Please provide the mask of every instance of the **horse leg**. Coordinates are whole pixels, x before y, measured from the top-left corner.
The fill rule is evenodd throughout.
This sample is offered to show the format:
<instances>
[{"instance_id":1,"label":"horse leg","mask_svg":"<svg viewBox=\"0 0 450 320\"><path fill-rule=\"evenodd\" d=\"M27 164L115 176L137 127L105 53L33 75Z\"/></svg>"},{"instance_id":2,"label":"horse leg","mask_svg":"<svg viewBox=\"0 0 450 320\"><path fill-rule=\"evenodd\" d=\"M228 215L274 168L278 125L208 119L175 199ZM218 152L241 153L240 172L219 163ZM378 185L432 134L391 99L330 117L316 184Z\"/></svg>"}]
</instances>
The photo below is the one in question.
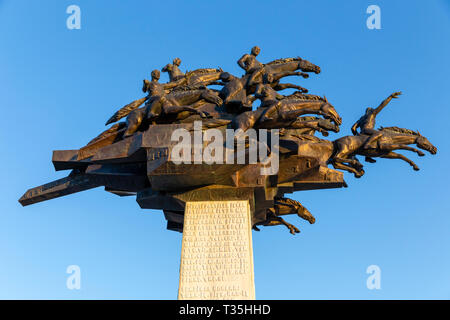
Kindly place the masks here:
<instances>
[{"instance_id":1,"label":"horse leg","mask_svg":"<svg viewBox=\"0 0 450 320\"><path fill-rule=\"evenodd\" d=\"M303 93L307 93L308 91L309 90L305 88L294 84L288 83L282 83L284 84L279 84L275 86L274 85L274 89L278 91L290 88L296 89Z\"/></svg>"},{"instance_id":2,"label":"horse leg","mask_svg":"<svg viewBox=\"0 0 450 320\"><path fill-rule=\"evenodd\" d=\"M281 78L294 75L301 76L304 78L308 78L309 76L309 74L301 72L291 71L284 71L282 72L272 73L273 78L273 82L275 82L281 79Z\"/></svg>"},{"instance_id":3,"label":"horse leg","mask_svg":"<svg viewBox=\"0 0 450 320\"><path fill-rule=\"evenodd\" d=\"M415 171L421 170L419 168L413 161L406 157L401 154L396 153L392 151L382 156L381 157L381 158L398 159L402 160L406 162L412 166Z\"/></svg>"},{"instance_id":4,"label":"horse leg","mask_svg":"<svg viewBox=\"0 0 450 320\"><path fill-rule=\"evenodd\" d=\"M253 225L252 229L259 232L261 230L257 227L256 223L255 225Z\"/></svg>"},{"instance_id":5,"label":"horse leg","mask_svg":"<svg viewBox=\"0 0 450 320\"><path fill-rule=\"evenodd\" d=\"M164 112L167 114L176 114L180 113L184 111L187 111L195 114L199 114L202 118L204 118L208 117L208 114L206 112L202 111L200 111L192 107L188 106L168 106L164 108Z\"/></svg>"},{"instance_id":6,"label":"horse leg","mask_svg":"<svg viewBox=\"0 0 450 320\"><path fill-rule=\"evenodd\" d=\"M380 149L389 151L401 149L401 150L405 150L414 152L418 154L418 156L424 156L425 154L421 151L417 149L404 144L388 144L384 145L380 144Z\"/></svg>"},{"instance_id":7,"label":"horse leg","mask_svg":"<svg viewBox=\"0 0 450 320\"><path fill-rule=\"evenodd\" d=\"M356 168L357 170L361 170L363 167L363 166L359 160L354 156L352 159L350 164Z\"/></svg>"},{"instance_id":8,"label":"horse leg","mask_svg":"<svg viewBox=\"0 0 450 320\"><path fill-rule=\"evenodd\" d=\"M270 219L267 224L264 225L268 226L285 225L289 230L291 234L295 235L295 233L300 233L300 231L298 228L291 224L287 222L283 219L283 218L275 216L274 217L270 217Z\"/></svg>"},{"instance_id":9,"label":"horse leg","mask_svg":"<svg viewBox=\"0 0 450 320\"><path fill-rule=\"evenodd\" d=\"M345 143L341 143L337 142L335 146L335 153L329 161L336 169L342 169L354 173L355 177L359 178L364 174L364 170L362 170L363 166L355 157L350 156L353 152L349 149L349 145ZM344 164L348 163L349 165Z\"/></svg>"},{"instance_id":10,"label":"horse leg","mask_svg":"<svg viewBox=\"0 0 450 320\"><path fill-rule=\"evenodd\" d=\"M351 166L358 170L362 169L363 167L363 166L355 157L349 158L345 158L341 156L336 155L334 159L339 162L342 163L347 163Z\"/></svg>"},{"instance_id":11,"label":"horse leg","mask_svg":"<svg viewBox=\"0 0 450 320\"><path fill-rule=\"evenodd\" d=\"M289 123L289 128L295 129L299 129L308 128L315 130L319 130L317 125L314 123L309 122L305 121L302 121L298 119L295 119L290 125Z\"/></svg>"},{"instance_id":12,"label":"horse leg","mask_svg":"<svg viewBox=\"0 0 450 320\"><path fill-rule=\"evenodd\" d=\"M325 129L324 129L317 124L315 123L308 123L303 125L304 128L308 128L312 130L313 130L312 136L313 135L314 135L315 130L316 131L320 132L323 136L327 137L329 134L327 130ZM303 121L299 121L299 128L302 128L300 123ZM296 122L292 123L295 124L295 123ZM291 124L290 126L292 126Z\"/></svg>"},{"instance_id":13,"label":"horse leg","mask_svg":"<svg viewBox=\"0 0 450 320\"><path fill-rule=\"evenodd\" d=\"M371 157L367 156L365 156L365 161L371 163L376 163L376 160Z\"/></svg>"},{"instance_id":14,"label":"horse leg","mask_svg":"<svg viewBox=\"0 0 450 320\"><path fill-rule=\"evenodd\" d=\"M206 91L201 94L201 98L202 98L207 101L215 104L219 106L223 104L223 100L214 92L210 90L204 90Z\"/></svg>"},{"instance_id":15,"label":"horse leg","mask_svg":"<svg viewBox=\"0 0 450 320\"><path fill-rule=\"evenodd\" d=\"M364 171L363 169L357 170L354 168L350 166L344 164L341 162L335 160L337 159L334 159L331 163L335 169L340 169L345 170L351 173L353 173L356 178L360 178L364 173Z\"/></svg>"},{"instance_id":16,"label":"horse leg","mask_svg":"<svg viewBox=\"0 0 450 320\"><path fill-rule=\"evenodd\" d=\"M126 122L126 130L123 136L124 138L133 135L139 128L144 118L145 111L146 110L142 108L140 109L136 109L131 112L130 113L127 117Z\"/></svg>"},{"instance_id":17,"label":"horse leg","mask_svg":"<svg viewBox=\"0 0 450 320\"><path fill-rule=\"evenodd\" d=\"M152 102L145 107L146 108L145 115L146 113L146 118L149 122L154 120L160 115L162 111L163 103L161 98L160 98L155 101Z\"/></svg>"},{"instance_id":18,"label":"horse leg","mask_svg":"<svg viewBox=\"0 0 450 320\"><path fill-rule=\"evenodd\" d=\"M287 88L291 88L296 89L303 93L308 93L308 89L305 88L294 84L287 83L284 87Z\"/></svg>"}]
</instances>

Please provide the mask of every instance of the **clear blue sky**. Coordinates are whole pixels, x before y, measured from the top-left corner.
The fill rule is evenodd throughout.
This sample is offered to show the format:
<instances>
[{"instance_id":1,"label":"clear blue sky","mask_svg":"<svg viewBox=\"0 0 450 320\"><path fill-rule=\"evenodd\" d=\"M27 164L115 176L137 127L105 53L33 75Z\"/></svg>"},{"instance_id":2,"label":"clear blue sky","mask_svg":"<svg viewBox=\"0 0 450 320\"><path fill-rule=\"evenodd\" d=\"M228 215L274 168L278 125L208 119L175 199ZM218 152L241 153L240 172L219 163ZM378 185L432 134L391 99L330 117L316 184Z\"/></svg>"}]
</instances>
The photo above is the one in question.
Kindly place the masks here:
<instances>
[{"instance_id":1,"label":"clear blue sky","mask_svg":"<svg viewBox=\"0 0 450 320\"><path fill-rule=\"evenodd\" d=\"M346 173L347 189L297 192L293 198L302 202L317 218L316 224L311 226L295 217L287 218L303 231L300 235L292 236L282 227L265 228L253 233L256 291L258 299L337 299L450 298L450 246L449 141L450 1L113 1L62 0L44 1L0 0L0 105L2 114L0 184L0 298L117 299L177 299L181 234L165 230L166 224L162 212L140 209L133 197L120 198L100 188L23 208L16 201L27 189L65 176L66 172L54 172L51 161L52 149L78 149L104 129L103 124L117 108L141 96L141 82L155 68L159 69L175 57L182 58L182 70L221 66L224 70L240 75L236 61L254 45L261 46L260 60L265 62L282 57L301 56L322 67L322 74L299 82L313 93L325 94L343 118L342 133L329 135L333 139L350 133L350 127L369 105L375 107L391 92L401 90L405 95L391 103L378 117L377 125L394 125L420 130L438 149L438 154L421 158L406 152L422 169L416 173L405 162L379 159L376 164L366 164L366 175L359 180ZM366 285L366 267L377 264L382 270L381 290L367 290ZM81 290L67 290L66 285L66 267L73 264L81 267ZM366 9L372 3L381 7L382 30L368 30ZM66 8L72 4L80 5L82 15L81 30L68 30Z\"/></svg>"}]
</instances>

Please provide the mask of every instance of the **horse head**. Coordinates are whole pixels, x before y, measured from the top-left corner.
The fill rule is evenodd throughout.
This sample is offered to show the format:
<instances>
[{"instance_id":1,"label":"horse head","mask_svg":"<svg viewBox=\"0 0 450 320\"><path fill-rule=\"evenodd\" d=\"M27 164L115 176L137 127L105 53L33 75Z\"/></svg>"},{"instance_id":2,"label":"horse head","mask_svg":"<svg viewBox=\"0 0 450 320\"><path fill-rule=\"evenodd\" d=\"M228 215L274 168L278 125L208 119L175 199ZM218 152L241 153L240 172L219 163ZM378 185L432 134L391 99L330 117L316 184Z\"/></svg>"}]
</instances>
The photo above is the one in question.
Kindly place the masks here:
<instances>
[{"instance_id":1,"label":"horse head","mask_svg":"<svg viewBox=\"0 0 450 320\"><path fill-rule=\"evenodd\" d=\"M324 129L328 131L332 131L333 132L338 133L340 130L339 126L334 123L328 119L320 119L318 122L319 126Z\"/></svg>"},{"instance_id":2,"label":"horse head","mask_svg":"<svg viewBox=\"0 0 450 320\"><path fill-rule=\"evenodd\" d=\"M303 207L298 206L296 209L297 213L297 215L306 220L311 224L314 224L316 220L314 216L313 216L309 210L302 206Z\"/></svg>"},{"instance_id":3,"label":"horse head","mask_svg":"<svg viewBox=\"0 0 450 320\"><path fill-rule=\"evenodd\" d=\"M313 72L317 74L319 74L321 71L320 67L306 60L299 58L299 62L298 67L304 72Z\"/></svg>"},{"instance_id":4,"label":"horse head","mask_svg":"<svg viewBox=\"0 0 450 320\"><path fill-rule=\"evenodd\" d=\"M417 146L418 147L429 152L434 155L435 154L437 153L437 149L434 145L429 142L427 138L423 136L418 132L417 133L417 137L415 142Z\"/></svg>"},{"instance_id":5,"label":"horse head","mask_svg":"<svg viewBox=\"0 0 450 320\"><path fill-rule=\"evenodd\" d=\"M331 120L338 126L342 124L342 119L339 115L335 109L328 101L324 96L324 102L321 106L321 111L325 114L323 114L326 119L330 119Z\"/></svg>"}]
</instances>

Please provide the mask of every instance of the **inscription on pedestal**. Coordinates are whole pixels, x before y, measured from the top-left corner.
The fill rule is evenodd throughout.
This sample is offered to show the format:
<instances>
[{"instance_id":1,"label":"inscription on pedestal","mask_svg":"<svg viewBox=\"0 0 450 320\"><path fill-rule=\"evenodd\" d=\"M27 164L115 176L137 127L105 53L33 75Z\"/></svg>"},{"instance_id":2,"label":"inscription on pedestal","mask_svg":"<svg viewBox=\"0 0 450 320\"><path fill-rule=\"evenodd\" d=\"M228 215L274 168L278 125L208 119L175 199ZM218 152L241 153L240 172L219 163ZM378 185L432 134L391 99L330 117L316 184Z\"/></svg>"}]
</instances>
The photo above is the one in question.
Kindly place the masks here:
<instances>
[{"instance_id":1,"label":"inscription on pedestal","mask_svg":"<svg viewBox=\"0 0 450 320\"><path fill-rule=\"evenodd\" d=\"M183 232L178 299L206 299L210 300L231 299L255 299L252 240L251 233L251 223L250 210L248 201L201 201L186 203Z\"/></svg>"}]
</instances>

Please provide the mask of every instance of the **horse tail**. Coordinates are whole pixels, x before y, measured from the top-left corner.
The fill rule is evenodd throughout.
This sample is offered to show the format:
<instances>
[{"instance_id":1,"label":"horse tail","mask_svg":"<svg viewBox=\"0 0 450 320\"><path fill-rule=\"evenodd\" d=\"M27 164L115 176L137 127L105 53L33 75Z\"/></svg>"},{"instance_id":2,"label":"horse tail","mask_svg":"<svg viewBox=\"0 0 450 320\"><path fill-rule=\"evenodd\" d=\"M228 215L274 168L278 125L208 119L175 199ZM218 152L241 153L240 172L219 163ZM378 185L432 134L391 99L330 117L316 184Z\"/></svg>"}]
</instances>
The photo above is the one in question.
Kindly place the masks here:
<instances>
[{"instance_id":1,"label":"horse tail","mask_svg":"<svg viewBox=\"0 0 450 320\"><path fill-rule=\"evenodd\" d=\"M286 63L294 61L299 61L303 60L299 57L295 58L285 58L277 59L265 64L266 65L274 65L279 64Z\"/></svg>"},{"instance_id":2,"label":"horse tail","mask_svg":"<svg viewBox=\"0 0 450 320\"><path fill-rule=\"evenodd\" d=\"M89 146L113 134L126 127L124 126L126 126L125 122L120 122L116 124L115 124L108 129L104 131L96 137L90 141L88 142L86 146Z\"/></svg>"},{"instance_id":3,"label":"horse tail","mask_svg":"<svg viewBox=\"0 0 450 320\"><path fill-rule=\"evenodd\" d=\"M143 98L139 99L132 102L126 105L117 111L111 118L107 121L105 125L116 122L117 121L126 116L132 111L136 109L141 105L147 100L147 96Z\"/></svg>"}]
</instances>

